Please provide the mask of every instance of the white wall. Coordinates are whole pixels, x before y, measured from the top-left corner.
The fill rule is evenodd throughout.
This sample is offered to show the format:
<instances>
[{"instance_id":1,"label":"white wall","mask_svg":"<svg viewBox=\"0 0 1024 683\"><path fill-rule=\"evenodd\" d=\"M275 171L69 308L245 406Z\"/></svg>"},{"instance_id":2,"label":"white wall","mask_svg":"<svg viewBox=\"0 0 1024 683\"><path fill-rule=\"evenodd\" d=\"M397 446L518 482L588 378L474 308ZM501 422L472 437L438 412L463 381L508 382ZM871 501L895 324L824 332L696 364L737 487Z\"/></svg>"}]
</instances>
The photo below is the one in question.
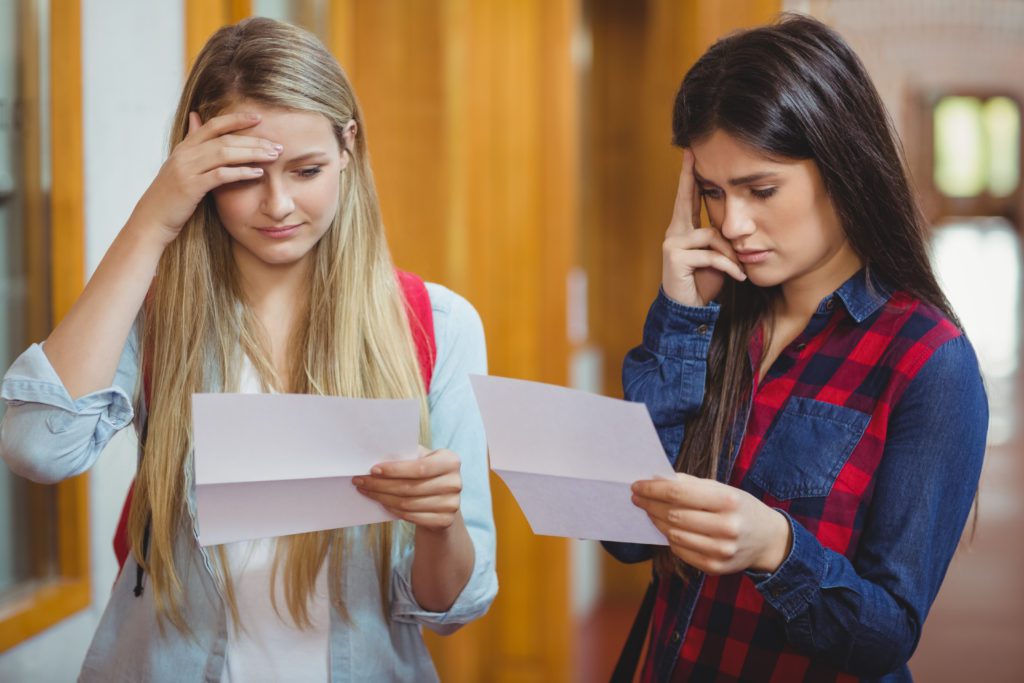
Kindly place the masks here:
<instances>
[{"instance_id":1,"label":"white wall","mask_svg":"<svg viewBox=\"0 0 1024 683\"><path fill-rule=\"evenodd\" d=\"M184 47L183 6L181 2L140 3L129 0L82 0L86 253L87 273L93 271L165 157L169 127L184 76ZM93 606L0 656L0 681L75 681L83 658L108 597L117 570L111 543L120 508L135 466L135 441L130 429L115 437L92 471L90 479L90 520Z\"/></svg>"}]
</instances>

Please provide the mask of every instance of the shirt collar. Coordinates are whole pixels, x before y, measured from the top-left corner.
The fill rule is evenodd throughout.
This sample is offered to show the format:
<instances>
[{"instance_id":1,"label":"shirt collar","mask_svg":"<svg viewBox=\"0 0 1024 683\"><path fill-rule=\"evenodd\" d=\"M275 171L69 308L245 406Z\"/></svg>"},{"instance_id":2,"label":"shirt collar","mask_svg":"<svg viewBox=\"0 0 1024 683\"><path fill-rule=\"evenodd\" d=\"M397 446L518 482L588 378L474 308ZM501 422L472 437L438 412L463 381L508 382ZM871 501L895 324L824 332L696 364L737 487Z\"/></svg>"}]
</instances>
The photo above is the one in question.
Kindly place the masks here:
<instances>
[{"instance_id":1,"label":"shirt collar","mask_svg":"<svg viewBox=\"0 0 1024 683\"><path fill-rule=\"evenodd\" d=\"M823 314L830 313L834 307L834 300L837 296L854 320L859 323L873 314L886 303L891 295L891 290L876 277L870 275L865 267L852 276L835 291L820 302L817 312Z\"/></svg>"}]
</instances>

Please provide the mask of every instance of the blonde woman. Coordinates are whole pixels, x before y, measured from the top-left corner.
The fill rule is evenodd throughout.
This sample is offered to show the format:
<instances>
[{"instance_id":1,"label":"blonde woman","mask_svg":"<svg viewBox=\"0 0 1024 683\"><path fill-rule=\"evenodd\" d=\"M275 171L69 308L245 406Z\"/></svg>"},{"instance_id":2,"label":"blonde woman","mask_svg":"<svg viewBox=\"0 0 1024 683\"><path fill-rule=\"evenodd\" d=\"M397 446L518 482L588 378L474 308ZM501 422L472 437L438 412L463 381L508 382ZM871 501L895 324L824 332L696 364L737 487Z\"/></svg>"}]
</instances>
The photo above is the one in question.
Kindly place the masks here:
<instances>
[{"instance_id":1,"label":"blonde woman","mask_svg":"<svg viewBox=\"0 0 1024 683\"><path fill-rule=\"evenodd\" d=\"M170 156L115 240L76 304L43 345L34 345L17 359L4 378L1 396L9 402L0 447L12 470L37 482L56 482L89 469L114 433L134 421L143 443L128 525L132 557L120 575L82 668L83 681L430 680L437 677L421 637L421 625L445 634L485 613L496 592L494 535L482 428L466 375L485 372L484 340L479 319L468 302L441 286L428 285L437 349L430 386L424 386L409 320L385 242L360 110L340 66L311 34L278 22L256 17L217 31L199 55L185 85L175 118ZM400 522L203 548L197 542L190 441L190 394L204 391L283 392L365 397L416 397L422 405L421 442L438 448L411 462L384 462L354 483L398 516Z\"/></svg>"}]
</instances>

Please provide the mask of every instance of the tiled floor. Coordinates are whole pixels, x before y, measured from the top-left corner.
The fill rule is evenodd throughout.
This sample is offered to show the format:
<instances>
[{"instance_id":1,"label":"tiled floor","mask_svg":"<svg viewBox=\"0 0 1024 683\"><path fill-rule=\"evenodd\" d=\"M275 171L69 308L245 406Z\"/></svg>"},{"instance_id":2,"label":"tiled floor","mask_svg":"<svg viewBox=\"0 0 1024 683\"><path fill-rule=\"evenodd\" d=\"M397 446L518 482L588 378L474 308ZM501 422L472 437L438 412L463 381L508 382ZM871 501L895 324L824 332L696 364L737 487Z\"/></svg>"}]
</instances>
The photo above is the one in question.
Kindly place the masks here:
<instances>
[{"instance_id":1,"label":"tiled floor","mask_svg":"<svg viewBox=\"0 0 1024 683\"><path fill-rule=\"evenodd\" d=\"M1015 683L1024 681L1024 370L1021 366L1021 249L1012 227L998 221L977 221L946 226L935 232L934 253L937 272L974 345L982 365L990 402L989 447L980 483L980 513L974 540L964 539L926 623L920 644L910 666L918 683ZM639 595L633 600L602 603L578 628L576 681L607 681L630 626L640 599Z\"/></svg>"}]
</instances>

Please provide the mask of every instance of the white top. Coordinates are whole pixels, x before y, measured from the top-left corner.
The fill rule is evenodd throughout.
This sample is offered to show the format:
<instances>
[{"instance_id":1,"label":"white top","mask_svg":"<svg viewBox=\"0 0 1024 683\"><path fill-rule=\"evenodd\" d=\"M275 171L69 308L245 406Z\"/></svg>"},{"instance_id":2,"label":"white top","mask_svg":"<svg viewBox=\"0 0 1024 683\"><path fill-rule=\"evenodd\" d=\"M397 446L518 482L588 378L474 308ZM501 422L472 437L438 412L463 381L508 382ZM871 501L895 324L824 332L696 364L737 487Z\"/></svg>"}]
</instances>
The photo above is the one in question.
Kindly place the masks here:
<instances>
[{"instance_id":1,"label":"white top","mask_svg":"<svg viewBox=\"0 0 1024 683\"><path fill-rule=\"evenodd\" d=\"M270 576L276 545L276 538L226 544L228 562L234 583L239 615L243 629L239 629L228 609L228 637L222 681L226 683L289 681L328 681L329 603L325 561L318 572L314 596L308 607L313 628L303 629L295 624L287 607L283 587L282 572L279 572L274 586L278 611L274 610L270 597ZM258 376L248 357L243 355L239 393L263 393Z\"/></svg>"}]
</instances>

